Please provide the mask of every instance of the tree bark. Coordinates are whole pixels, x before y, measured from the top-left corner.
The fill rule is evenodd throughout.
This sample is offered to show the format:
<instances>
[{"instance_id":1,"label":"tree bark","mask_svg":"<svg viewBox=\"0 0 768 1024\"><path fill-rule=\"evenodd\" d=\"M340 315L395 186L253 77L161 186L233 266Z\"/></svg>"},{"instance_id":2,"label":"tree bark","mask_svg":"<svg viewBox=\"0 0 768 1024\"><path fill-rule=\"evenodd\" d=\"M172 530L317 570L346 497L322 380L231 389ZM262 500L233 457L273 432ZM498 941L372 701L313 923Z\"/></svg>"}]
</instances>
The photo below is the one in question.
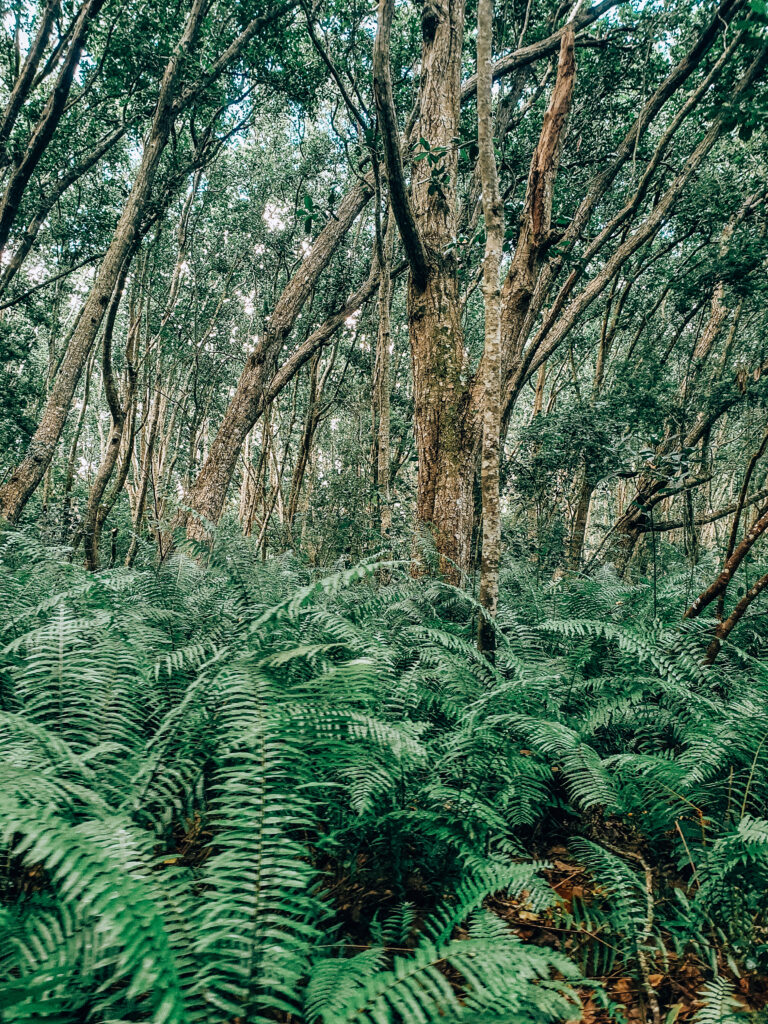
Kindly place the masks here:
<instances>
[{"instance_id":1,"label":"tree bark","mask_svg":"<svg viewBox=\"0 0 768 1024\"><path fill-rule=\"evenodd\" d=\"M0 297L4 294L23 264L34 245L40 230L54 205L69 188L92 168L126 132L126 127L120 126L106 136L84 157L73 167L57 178L52 188L39 199L35 210L23 232L14 238L13 252L7 255L8 261L0 275Z\"/></svg>"},{"instance_id":2,"label":"tree bark","mask_svg":"<svg viewBox=\"0 0 768 1024\"><path fill-rule=\"evenodd\" d=\"M62 531L61 535L62 543L66 541L73 519L71 515L71 494L74 482L77 449L86 413L90 395L90 388L93 359L88 360L86 370L82 405L77 420L70 449L64 483L64 490L62 508Z\"/></svg>"},{"instance_id":3,"label":"tree bark","mask_svg":"<svg viewBox=\"0 0 768 1024\"><path fill-rule=\"evenodd\" d=\"M735 548L739 525L743 511L747 503L747 493L753 474L758 462L765 452L768 445L768 428L767 428L756 451L752 455L747 466L736 504L731 528L725 554L726 561L732 555Z\"/></svg>"},{"instance_id":4,"label":"tree bark","mask_svg":"<svg viewBox=\"0 0 768 1024\"><path fill-rule=\"evenodd\" d=\"M723 0L718 9L688 52L677 64L644 105L610 163L594 177L559 243L559 252L542 266L524 323L517 334L512 329L505 336L505 382L504 421L508 421L516 398L525 379L552 354L565 335L560 336L552 345L543 345L548 333L559 320L569 295L581 276L580 269L572 270L546 315L543 326L524 351L526 340L563 265L565 255L582 235L597 205L607 193L624 164L635 155L640 141L659 112L695 71L717 37L744 6L743 0ZM637 196L647 188L648 177L645 173L640 188L621 213L625 217L636 209ZM684 106L687 113L703 97L709 84L707 80L695 90L691 101ZM651 162L655 166L674 132L666 133ZM608 237L608 232L602 232L588 248L592 256ZM682 122L679 117L674 121L675 129ZM717 68L722 67L722 56L716 63ZM510 328L516 328L515 321L510 321ZM625 251L627 258L630 254L628 247ZM612 229L621 225L612 223Z\"/></svg>"},{"instance_id":5,"label":"tree bark","mask_svg":"<svg viewBox=\"0 0 768 1024\"><path fill-rule=\"evenodd\" d=\"M618 5L619 0L601 0L601 2L576 15L575 19L545 38L527 46L518 48L510 54L497 60L493 67L493 81L497 80L531 64L535 63L559 51L561 47L563 35L569 31L579 32L593 23L609 10ZM472 75L464 82L461 89L461 103L468 101L477 90L477 75ZM721 7L733 7L739 0L728 0Z\"/></svg>"},{"instance_id":6,"label":"tree bark","mask_svg":"<svg viewBox=\"0 0 768 1024\"><path fill-rule=\"evenodd\" d=\"M582 314L601 293L630 257L644 245L655 237L688 184L729 124L724 114L718 114L707 133L694 149L677 175L645 219L627 239L619 245L600 271L572 301L556 320L545 323L511 376L507 385L505 401L508 406L513 403L528 376L550 357L568 335ZM758 55L733 89L734 97L742 94L759 75L766 62L766 51Z\"/></svg>"},{"instance_id":7,"label":"tree bark","mask_svg":"<svg viewBox=\"0 0 768 1024\"><path fill-rule=\"evenodd\" d=\"M389 77L389 40L393 0L380 0L374 67L374 93L385 140L385 157L392 208L410 265L408 289L408 313L413 379L414 421L418 466L416 530L431 535L437 551L440 571L447 580L456 583L469 565L473 511L474 435L470 429L468 384L465 378L465 358L456 259L454 247L457 230L456 188L458 153L453 139L460 135L461 59L464 24L464 0L428 0L422 11L422 59L416 137L425 140L436 159L429 173L415 173L409 196L405 185Z\"/></svg>"},{"instance_id":8,"label":"tree bark","mask_svg":"<svg viewBox=\"0 0 768 1024\"><path fill-rule=\"evenodd\" d=\"M589 478L586 467L583 468L578 491L576 505L568 550L567 567L570 571L577 572L580 567L585 540L591 500L594 489L594 485Z\"/></svg>"},{"instance_id":9,"label":"tree bark","mask_svg":"<svg viewBox=\"0 0 768 1024\"><path fill-rule=\"evenodd\" d=\"M495 621L498 602L501 531L500 488L501 382L501 293L499 280L504 230L504 219L494 149L492 106L492 82L493 0L478 0L477 25L477 83L478 157L486 237L483 273L484 326L482 440L481 450L482 548L479 600L484 612L478 623L478 649L492 658L496 648Z\"/></svg>"},{"instance_id":10,"label":"tree bark","mask_svg":"<svg viewBox=\"0 0 768 1024\"><path fill-rule=\"evenodd\" d=\"M685 619L696 617L726 590L733 576L756 541L768 528L768 507L763 507L759 512L758 517L735 548L729 558L725 560L721 572L709 587L699 595L685 613Z\"/></svg>"},{"instance_id":11,"label":"tree bark","mask_svg":"<svg viewBox=\"0 0 768 1024\"><path fill-rule=\"evenodd\" d=\"M576 71L573 27L568 25L562 35L556 83L544 118L539 139L531 162L522 221L513 258L502 291L502 327L503 345L507 363L518 361L522 332L538 280L542 260L552 242L551 221L553 194L575 85Z\"/></svg>"},{"instance_id":12,"label":"tree bark","mask_svg":"<svg viewBox=\"0 0 768 1024\"><path fill-rule=\"evenodd\" d=\"M290 537L298 505L302 486L311 455L313 441L322 415L321 400L325 385L333 365L335 353L334 349L322 373L319 373L320 350L315 354L310 365L310 383L303 429L292 477L286 515L286 523Z\"/></svg>"}]
</instances>

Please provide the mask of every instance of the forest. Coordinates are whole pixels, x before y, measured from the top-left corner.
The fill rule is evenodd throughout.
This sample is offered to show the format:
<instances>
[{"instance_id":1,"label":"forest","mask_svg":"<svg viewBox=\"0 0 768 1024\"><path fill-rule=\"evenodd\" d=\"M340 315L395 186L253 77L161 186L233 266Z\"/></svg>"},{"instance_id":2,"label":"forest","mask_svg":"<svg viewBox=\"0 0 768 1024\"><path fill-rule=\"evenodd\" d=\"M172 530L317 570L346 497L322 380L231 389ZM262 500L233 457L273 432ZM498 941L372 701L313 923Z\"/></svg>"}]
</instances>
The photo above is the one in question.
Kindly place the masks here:
<instances>
[{"instance_id":1,"label":"forest","mask_svg":"<svg viewBox=\"0 0 768 1024\"><path fill-rule=\"evenodd\" d=\"M768 6L763 0L0 0L0 1022L27 1024L755 1024L768 1021Z\"/></svg>"}]
</instances>

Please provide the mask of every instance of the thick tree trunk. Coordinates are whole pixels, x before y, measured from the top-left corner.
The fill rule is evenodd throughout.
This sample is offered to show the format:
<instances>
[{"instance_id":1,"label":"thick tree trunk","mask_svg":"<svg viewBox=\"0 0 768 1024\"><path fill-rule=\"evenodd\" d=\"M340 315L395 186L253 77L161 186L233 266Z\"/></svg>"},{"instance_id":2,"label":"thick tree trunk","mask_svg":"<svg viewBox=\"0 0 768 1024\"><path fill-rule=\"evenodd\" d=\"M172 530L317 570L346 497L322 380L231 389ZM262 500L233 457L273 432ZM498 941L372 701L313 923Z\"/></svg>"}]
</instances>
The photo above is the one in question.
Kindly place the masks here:
<instances>
[{"instance_id":1,"label":"thick tree trunk","mask_svg":"<svg viewBox=\"0 0 768 1024\"><path fill-rule=\"evenodd\" d=\"M420 91L420 116L415 129L416 137L424 139L443 156L430 175L425 161L413 176L412 197L414 219L427 256L428 274L424 287L420 287L417 273L412 270L408 291L408 312L413 377L414 421L418 462L417 527L431 534L438 553L441 571L446 579L456 584L469 568L473 517L472 494L476 445L475 427L469 416L469 400L456 259L453 245L457 229L457 150L453 140L460 135L460 77L464 22L464 0L442 0L425 3L422 14L422 57Z\"/></svg>"},{"instance_id":2,"label":"thick tree trunk","mask_svg":"<svg viewBox=\"0 0 768 1024\"><path fill-rule=\"evenodd\" d=\"M414 423L418 464L416 528L431 535L437 550L441 572L450 582L458 582L469 565L473 513L472 494L475 446L474 431L470 431L469 402L456 259L454 249L457 227L457 203L456 188L458 153L454 140L460 135L460 79L464 21L464 0L428 0L422 11L422 54L418 120L413 134L424 140L437 161L422 163L414 176L410 196L406 188L391 82L389 43L394 6L393 0L380 0L373 58L373 86L383 139L391 206L409 262L408 313L413 379Z\"/></svg>"},{"instance_id":3,"label":"thick tree trunk","mask_svg":"<svg viewBox=\"0 0 768 1024\"><path fill-rule=\"evenodd\" d=\"M418 527L432 536L440 560L440 570L448 581L457 583L469 567L473 513L472 493L475 461L475 432L469 429L468 406L469 393L463 375L463 338L455 270L451 259L448 268L433 268L425 290L421 293L411 284L409 288L409 315L413 382L415 439L418 461L416 518Z\"/></svg>"}]
</instances>

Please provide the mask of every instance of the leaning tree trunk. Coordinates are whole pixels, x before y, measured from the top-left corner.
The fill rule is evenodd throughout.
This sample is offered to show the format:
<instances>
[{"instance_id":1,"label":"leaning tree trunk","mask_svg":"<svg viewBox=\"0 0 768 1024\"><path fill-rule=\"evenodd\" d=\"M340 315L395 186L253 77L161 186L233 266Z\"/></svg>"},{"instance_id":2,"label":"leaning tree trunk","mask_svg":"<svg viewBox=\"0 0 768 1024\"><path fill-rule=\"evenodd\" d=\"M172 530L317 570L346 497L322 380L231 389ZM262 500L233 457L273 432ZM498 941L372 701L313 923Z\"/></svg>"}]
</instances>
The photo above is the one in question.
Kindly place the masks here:
<instances>
[{"instance_id":1,"label":"leaning tree trunk","mask_svg":"<svg viewBox=\"0 0 768 1024\"><path fill-rule=\"evenodd\" d=\"M768 573L758 579L744 594L727 618L720 622L715 631L713 638L708 647L705 659L706 664L713 664L725 640L744 615L752 603L768 586Z\"/></svg>"},{"instance_id":2,"label":"leaning tree trunk","mask_svg":"<svg viewBox=\"0 0 768 1024\"><path fill-rule=\"evenodd\" d=\"M38 66L47 46L56 13L58 9L59 0L47 0L46 6L40 13L36 35L30 45L24 62L15 81L0 121L0 166L6 166L10 161L6 151L8 141L17 119L33 86Z\"/></svg>"},{"instance_id":3,"label":"leaning tree trunk","mask_svg":"<svg viewBox=\"0 0 768 1024\"><path fill-rule=\"evenodd\" d=\"M11 522L17 521L30 497L41 481L51 460L64 427L83 368L92 349L120 274L138 246L142 221L157 170L177 112L174 102L175 89L180 69L191 47L204 13L204 0L194 0L182 35L165 68L153 121L132 188L108 249L79 317L77 326L69 342L37 429L29 444L26 455L9 480L0 490L0 515Z\"/></svg>"},{"instance_id":4,"label":"leaning tree trunk","mask_svg":"<svg viewBox=\"0 0 768 1024\"><path fill-rule=\"evenodd\" d=\"M23 153L13 164L4 192L0 200L0 254L4 253L15 218L31 176L52 139L66 108L68 96L86 43L89 31L105 0L86 0L79 12L73 31L72 39L63 61L51 93ZM10 106L11 122L15 116L12 112L13 96Z\"/></svg>"},{"instance_id":5,"label":"leaning tree trunk","mask_svg":"<svg viewBox=\"0 0 768 1024\"><path fill-rule=\"evenodd\" d=\"M262 338L248 357L236 389L200 472L186 499L187 509L181 512L175 525L185 525L188 538L203 541L208 535L207 522L217 523L223 510L230 483L245 439L268 405L267 389L276 377L280 352L309 296L342 240L373 194L369 179L364 179L351 190L340 204L335 215L321 231L310 252L284 289L267 323Z\"/></svg>"}]
</instances>

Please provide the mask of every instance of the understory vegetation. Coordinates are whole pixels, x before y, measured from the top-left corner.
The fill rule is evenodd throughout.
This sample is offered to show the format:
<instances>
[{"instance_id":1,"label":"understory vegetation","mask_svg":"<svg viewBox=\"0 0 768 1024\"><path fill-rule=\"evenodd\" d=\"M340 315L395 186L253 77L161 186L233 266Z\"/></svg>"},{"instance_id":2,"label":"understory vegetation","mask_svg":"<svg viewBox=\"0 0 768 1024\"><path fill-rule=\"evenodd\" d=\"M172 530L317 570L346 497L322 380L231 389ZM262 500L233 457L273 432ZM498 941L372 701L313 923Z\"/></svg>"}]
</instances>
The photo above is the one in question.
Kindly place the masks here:
<instances>
[{"instance_id":1,"label":"understory vegetation","mask_svg":"<svg viewBox=\"0 0 768 1024\"><path fill-rule=\"evenodd\" d=\"M611 570L540 586L524 562L503 569L495 666L475 649L472 595L436 581L411 579L396 565L382 587L373 563L319 575L289 556L255 564L252 541L224 536L203 560L178 551L159 568L86 571L25 533L7 531L2 539L1 816L6 853L2 863L2 1004L4 1020L205 1021L550 1021L636 1019L638 1000L649 1020L731 1021L765 995L755 977L768 971L765 889L768 878L768 669L751 651L728 649L716 667L701 667L702 628L678 626L686 565L657 583L655 620L652 583L622 584ZM749 646L760 645L764 628L758 618Z\"/></svg>"}]
</instances>

